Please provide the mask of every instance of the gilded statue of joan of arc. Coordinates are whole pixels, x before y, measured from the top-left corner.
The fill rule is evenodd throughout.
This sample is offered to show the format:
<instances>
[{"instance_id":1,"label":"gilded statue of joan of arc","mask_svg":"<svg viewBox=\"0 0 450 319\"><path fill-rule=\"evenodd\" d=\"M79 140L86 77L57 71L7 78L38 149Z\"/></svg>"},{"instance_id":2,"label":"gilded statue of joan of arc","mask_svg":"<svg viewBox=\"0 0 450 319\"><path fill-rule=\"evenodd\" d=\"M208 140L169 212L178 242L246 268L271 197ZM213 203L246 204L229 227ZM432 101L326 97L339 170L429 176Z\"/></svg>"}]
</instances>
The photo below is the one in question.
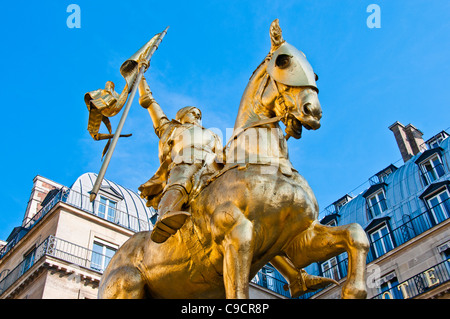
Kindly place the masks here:
<instances>
[{"instance_id":1,"label":"gilded statue of joan of arc","mask_svg":"<svg viewBox=\"0 0 450 319\"><path fill-rule=\"evenodd\" d=\"M147 199L147 205L152 206L158 210L159 217L151 235L152 240L158 243L164 242L182 226L190 213L183 209L188 202L189 196L194 187L194 176L206 170L217 171L223 161L222 143L219 137L213 132L201 126L201 111L197 107L189 106L181 108L176 114L176 118L170 121L158 103L154 99L146 79L142 78L139 86L140 102L141 106L147 109L152 120L156 135L160 138L159 151L160 167L151 179L139 187L142 197Z\"/></svg>"}]
</instances>

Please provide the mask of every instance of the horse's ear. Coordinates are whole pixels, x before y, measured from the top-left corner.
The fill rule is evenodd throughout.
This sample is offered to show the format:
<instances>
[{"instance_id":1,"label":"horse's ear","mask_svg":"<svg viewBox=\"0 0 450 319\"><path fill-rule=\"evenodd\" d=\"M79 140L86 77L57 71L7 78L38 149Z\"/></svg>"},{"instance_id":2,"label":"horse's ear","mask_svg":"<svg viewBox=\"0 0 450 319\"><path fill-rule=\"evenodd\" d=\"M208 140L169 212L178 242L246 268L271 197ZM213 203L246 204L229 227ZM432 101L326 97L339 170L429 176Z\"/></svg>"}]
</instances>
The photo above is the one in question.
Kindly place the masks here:
<instances>
[{"instance_id":1,"label":"horse's ear","mask_svg":"<svg viewBox=\"0 0 450 319\"><path fill-rule=\"evenodd\" d=\"M281 44L285 42L282 36L282 31L279 25L279 21L280 20L276 19L271 23L270 29L271 47L270 53L271 52L272 53L273 52L279 48Z\"/></svg>"}]
</instances>

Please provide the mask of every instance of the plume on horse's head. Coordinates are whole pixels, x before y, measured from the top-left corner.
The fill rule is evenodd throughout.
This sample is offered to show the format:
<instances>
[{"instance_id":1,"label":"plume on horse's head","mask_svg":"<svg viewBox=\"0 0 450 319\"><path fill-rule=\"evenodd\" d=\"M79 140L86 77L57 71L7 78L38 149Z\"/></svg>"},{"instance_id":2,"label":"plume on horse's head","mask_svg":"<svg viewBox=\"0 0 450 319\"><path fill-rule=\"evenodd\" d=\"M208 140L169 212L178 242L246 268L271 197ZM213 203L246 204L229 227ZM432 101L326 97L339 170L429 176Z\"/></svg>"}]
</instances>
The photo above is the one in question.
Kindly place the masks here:
<instances>
[{"instance_id":1,"label":"plume on horse's head","mask_svg":"<svg viewBox=\"0 0 450 319\"><path fill-rule=\"evenodd\" d=\"M311 87L318 91L316 83L317 76L314 72L304 53L285 41L282 35L282 31L276 18L272 23L270 29L271 49L268 57L269 61L267 67L267 71L272 78L278 82L290 86Z\"/></svg>"},{"instance_id":2,"label":"plume on horse's head","mask_svg":"<svg viewBox=\"0 0 450 319\"><path fill-rule=\"evenodd\" d=\"M276 19L271 23L270 30L271 48L270 53L272 53L278 49L285 41L282 36L282 31L279 25L279 21L280 20Z\"/></svg>"}]
</instances>

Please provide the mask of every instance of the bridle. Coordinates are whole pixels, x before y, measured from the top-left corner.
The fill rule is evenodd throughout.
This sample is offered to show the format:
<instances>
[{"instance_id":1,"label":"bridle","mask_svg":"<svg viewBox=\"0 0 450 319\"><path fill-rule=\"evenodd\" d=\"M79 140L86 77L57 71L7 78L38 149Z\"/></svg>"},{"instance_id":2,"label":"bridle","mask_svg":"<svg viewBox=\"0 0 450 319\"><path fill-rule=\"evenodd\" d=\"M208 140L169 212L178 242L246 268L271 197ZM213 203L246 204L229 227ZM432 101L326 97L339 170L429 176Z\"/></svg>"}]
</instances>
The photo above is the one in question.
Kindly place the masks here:
<instances>
[{"instance_id":1,"label":"bridle","mask_svg":"<svg viewBox=\"0 0 450 319\"><path fill-rule=\"evenodd\" d=\"M248 129L278 122L281 120L285 124L289 115L289 110L286 104L285 99L283 95L279 89L278 82L274 79L272 79L275 85L278 94L277 95L276 99L283 110L282 115L274 117L267 119L263 119L253 123L251 125L245 126L233 134L231 138L228 141L223 150L225 150L229 144L241 134L248 130ZM258 89L259 94L257 98L260 104L262 104L261 99L264 90L271 79L270 74L266 73L265 77L260 86L264 89ZM290 136L288 133L285 137L287 141ZM271 54L264 60L268 60L268 59Z\"/></svg>"}]
</instances>

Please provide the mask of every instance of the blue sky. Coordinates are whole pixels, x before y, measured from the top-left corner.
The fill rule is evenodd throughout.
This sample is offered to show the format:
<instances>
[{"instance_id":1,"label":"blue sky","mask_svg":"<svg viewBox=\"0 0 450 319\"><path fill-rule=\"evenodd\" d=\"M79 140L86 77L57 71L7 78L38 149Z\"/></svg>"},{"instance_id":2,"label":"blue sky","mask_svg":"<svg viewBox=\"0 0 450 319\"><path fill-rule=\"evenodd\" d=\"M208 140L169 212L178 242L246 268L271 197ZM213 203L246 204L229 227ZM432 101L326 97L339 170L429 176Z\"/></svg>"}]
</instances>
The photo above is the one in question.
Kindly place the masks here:
<instances>
[{"instance_id":1,"label":"blue sky","mask_svg":"<svg viewBox=\"0 0 450 319\"><path fill-rule=\"evenodd\" d=\"M0 144L2 169L0 227L0 239L6 239L13 227L20 225L29 199L33 178L38 174L69 187L84 172L98 172L101 165L100 156L105 143L92 140L87 130L88 113L83 98L85 93L103 87L106 81L114 81L117 90L123 89L124 81L119 72L120 65L151 37L169 25L170 29L161 46L154 56L147 77L155 97L171 118L181 106L196 105L203 111L203 125L224 130L233 126L241 96L250 76L270 49L269 27L274 18L279 18L284 38L306 54L318 77L319 95L323 111L322 127L317 131L305 131L301 140L289 139L290 156L294 165L312 186L322 209L349 192L359 193L358 187L380 170L392 163L402 165L401 157L389 126L398 120L405 125L411 123L423 132L425 140L450 126L449 103L450 2L446 0L418 1L345 0L249 1L140 1L61 0L57 1L9 1L1 6L0 21L2 48L0 55L3 65L1 84L3 119L3 135ZM151 176L158 166L157 139L147 112L135 100L123 131L134 137L120 140L105 177L134 190ZM381 10L381 28L369 29L366 24L368 4L378 4ZM66 24L68 6L73 3L79 5L81 12L81 28L69 29ZM120 115L112 119L113 127L117 126Z\"/></svg>"}]
</instances>

